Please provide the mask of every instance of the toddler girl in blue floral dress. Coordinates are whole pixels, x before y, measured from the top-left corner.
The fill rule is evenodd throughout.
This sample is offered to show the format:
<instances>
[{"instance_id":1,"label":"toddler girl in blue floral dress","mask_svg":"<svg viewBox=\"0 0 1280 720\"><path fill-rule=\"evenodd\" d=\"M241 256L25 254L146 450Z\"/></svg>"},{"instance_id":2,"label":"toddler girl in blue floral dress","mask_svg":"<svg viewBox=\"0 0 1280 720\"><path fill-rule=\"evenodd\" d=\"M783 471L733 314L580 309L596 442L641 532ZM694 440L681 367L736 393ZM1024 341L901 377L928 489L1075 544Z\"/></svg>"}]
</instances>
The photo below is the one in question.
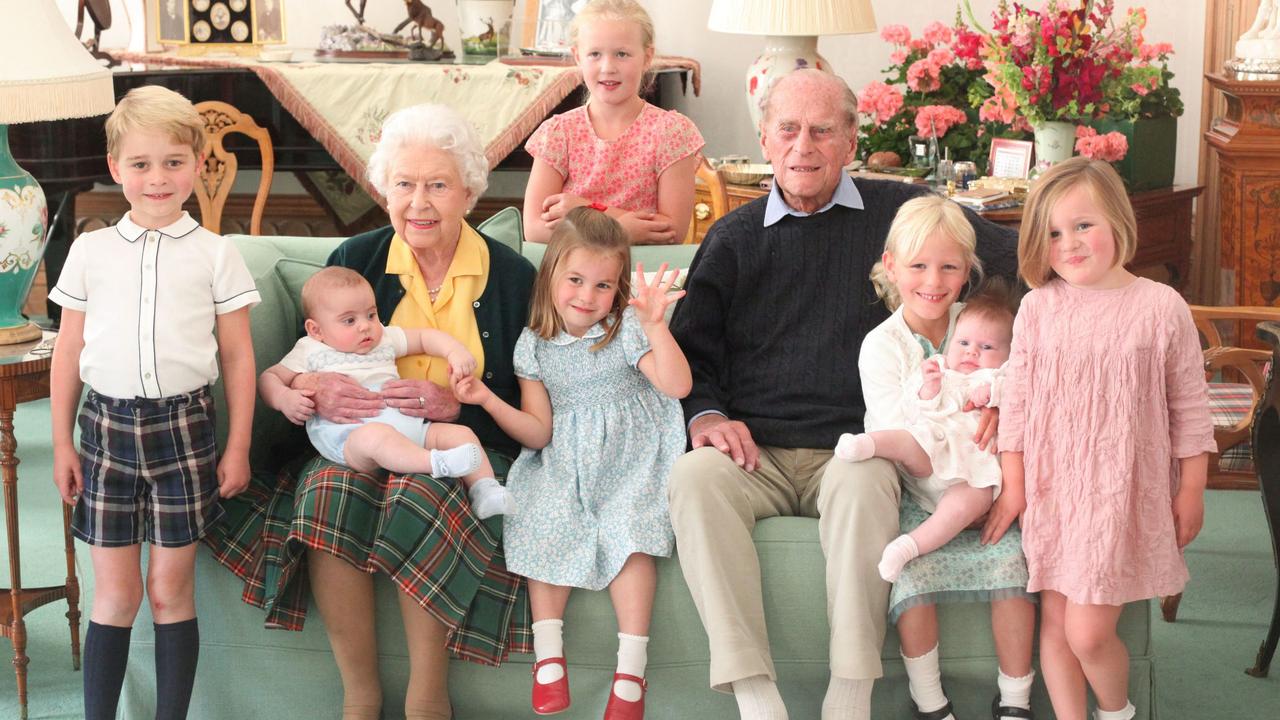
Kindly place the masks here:
<instances>
[{"instance_id":1,"label":"toddler girl in blue floral dress","mask_svg":"<svg viewBox=\"0 0 1280 720\"><path fill-rule=\"evenodd\" d=\"M665 323L665 309L685 293L670 291L677 274L662 267L652 281L641 281L631 297L629 240L623 227L604 213L585 207L572 209L553 233L533 289L530 323L517 342L514 363L521 390L521 408L506 404L472 376L453 385L459 401L481 405L509 435L525 446L506 477L517 510L503 520L507 569L528 578L536 656L532 703L537 714L552 714L568 708L570 701L562 639L563 613L571 588L610 589L619 623L619 663L605 715L606 720L638 720L643 717L648 631L656 580L654 556L668 557L674 544L665 490L670 467L685 450L685 433L679 401L692 386L689 365Z\"/></svg>"}]
</instances>

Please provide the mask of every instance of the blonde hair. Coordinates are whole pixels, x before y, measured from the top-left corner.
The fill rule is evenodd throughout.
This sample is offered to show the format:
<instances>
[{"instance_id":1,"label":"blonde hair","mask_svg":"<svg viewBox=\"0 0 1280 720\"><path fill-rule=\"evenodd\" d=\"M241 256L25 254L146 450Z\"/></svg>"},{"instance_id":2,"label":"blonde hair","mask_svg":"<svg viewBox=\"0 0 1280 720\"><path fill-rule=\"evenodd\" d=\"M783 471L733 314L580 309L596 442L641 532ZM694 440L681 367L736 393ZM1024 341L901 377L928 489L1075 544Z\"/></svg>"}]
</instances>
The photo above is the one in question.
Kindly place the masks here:
<instances>
[{"instance_id":1,"label":"blonde hair","mask_svg":"<svg viewBox=\"0 0 1280 720\"><path fill-rule=\"evenodd\" d=\"M618 222L602 212L585 207L578 207L569 211L552 233L532 290L529 327L542 338L550 340L565 329L563 320L555 309L553 295L555 285L565 271L564 264L572 251L582 249L599 255L617 257L620 267L613 304L606 319L606 332L603 338L590 348L594 351L603 348L615 338L619 330L621 318L631 294L631 265L629 236Z\"/></svg>"},{"instance_id":2,"label":"blonde hair","mask_svg":"<svg viewBox=\"0 0 1280 720\"><path fill-rule=\"evenodd\" d=\"M305 319L313 319L317 305L328 292L362 285L369 288L372 293L372 288L367 279L354 270L344 267L336 266L324 267L312 275L304 284L301 290L301 300L302 312Z\"/></svg>"},{"instance_id":3,"label":"blonde hair","mask_svg":"<svg viewBox=\"0 0 1280 720\"><path fill-rule=\"evenodd\" d=\"M984 275L981 260L977 255L975 231L959 205L940 196L930 194L907 201L899 208L889 230L884 249L899 264L908 263L917 256L928 238L936 232L941 232L960 246L973 277L970 282L980 281ZM876 293L890 310L896 310L902 301L896 285L888 276L884 261L880 260L873 268L870 275Z\"/></svg>"},{"instance_id":4,"label":"blonde hair","mask_svg":"<svg viewBox=\"0 0 1280 720\"><path fill-rule=\"evenodd\" d=\"M1133 260L1137 244L1136 220L1121 178L1109 163L1078 156L1055 165L1038 178L1028 198L1019 235L1018 250L1019 271L1029 288L1038 288L1056 276L1051 265L1051 215L1058 202L1067 194L1081 185L1087 187L1111 229L1116 244L1115 263L1123 265Z\"/></svg>"},{"instance_id":5,"label":"blonde hair","mask_svg":"<svg viewBox=\"0 0 1280 720\"><path fill-rule=\"evenodd\" d=\"M634 23L641 32L641 43L644 50L654 49L655 33L653 22L647 11L635 0L591 0L571 21L569 32L570 45L576 49L581 29L590 23L603 20ZM643 96L652 86L655 80L654 75L647 66L640 82L639 94ZM589 100L589 89L586 94Z\"/></svg>"},{"instance_id":6,"label":"blonde hair","mask_svg":"<svg viewBox=\"0 0 1280 720\"><path fill-rule=\"evenodd\" d=\"M604 20L631 22L638 26L641 32L642 46L646 49L654 48L655 39L654 25L648 12L635 0L591 0L574 18L570 24L569 33L570 44L576 47L582 27L595 21Z\"/></svg>"},{"instance_id":7,"label":"blonde hair","mask_svg":"<svg viewBox=\"0 0 1280 720\"><path fill-rule=\"evenodd\" d=\"M117 104L105 124L108 156L118 159L119 147L126 134L141 130L150 130L166 133L176 144L189 145L197 159L203 154L206 144L203 120L191 102L181 94L160 86L148 85L130 90Z\"/></svg>"}]
</instances>

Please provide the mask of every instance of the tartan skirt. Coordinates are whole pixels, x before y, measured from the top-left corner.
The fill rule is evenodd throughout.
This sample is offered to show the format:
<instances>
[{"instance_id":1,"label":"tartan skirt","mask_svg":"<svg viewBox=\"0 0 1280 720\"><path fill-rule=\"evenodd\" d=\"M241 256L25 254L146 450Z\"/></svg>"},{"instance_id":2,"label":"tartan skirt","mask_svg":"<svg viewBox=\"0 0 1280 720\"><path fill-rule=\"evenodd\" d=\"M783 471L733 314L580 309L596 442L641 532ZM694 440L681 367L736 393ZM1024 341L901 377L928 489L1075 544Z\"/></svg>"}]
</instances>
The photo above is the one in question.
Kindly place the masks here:
<instances>
[{"instance_id":1,"label":"tartan skirt","mask_svg":"<svg viewBox=\"0 0 1280 720\"><path fill-rule=\"evenodd\" d=\"M471 511L464 486L454 478L437 479L426 475L365 475L317 457L305 465L295 484L292 472L282 471L277 478L255 477L249 490L224 504L227 517L205 536L217 560L245 582L242 600L267 611L265 627L300 631L307 611L306 553L311 549L328 552L366 573L382 572L448 629L447 649L457 657L488 665L499 665L510 652L532 653L528 596L521 578L507 572L501 544L502 516L480 521ZM490 459L501 476L511 461L490 452Z\"/></svg>"}]
</instances>

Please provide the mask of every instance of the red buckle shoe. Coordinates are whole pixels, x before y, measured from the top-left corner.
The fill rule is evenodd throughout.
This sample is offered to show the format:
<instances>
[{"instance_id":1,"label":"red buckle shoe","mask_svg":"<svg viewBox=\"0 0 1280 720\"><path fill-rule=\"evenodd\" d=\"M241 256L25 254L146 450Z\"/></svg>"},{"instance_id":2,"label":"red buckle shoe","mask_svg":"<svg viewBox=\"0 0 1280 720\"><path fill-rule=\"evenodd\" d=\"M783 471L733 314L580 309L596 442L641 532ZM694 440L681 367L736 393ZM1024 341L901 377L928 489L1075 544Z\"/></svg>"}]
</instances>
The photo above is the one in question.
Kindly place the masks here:
<instances>
[{"instance_id":1,"label":"red buckle shoe","mask_svg":"<svg viewBox=\"0 0 1280 720\"><path fill-rule=\"evenodd\" d=\"M609 700L604 713L604 720L643 720L645 704L644 694L647 690L647 681L643 678L628 674L620 673L615 673L611 689ZM642 694L641 699L633 702L625 700L616 695L614 691L614 683L620 680L634 682L641 686Z\"/></svg>"},{"instance_id":2,"label":"red buckle shoe","mask_svg":"<svg viewBox=\"0 0 1280 720\"><path fill-rule=\"evenodd\" d=\"M569 708L571 703L567 673L567 665L564 657L554 657L535 662L533 669L532 708L537 715L550 715L562 712ZM560 664L564 669L564 674L560 679L550 683L539 683L537 679L537 673L540 668L550 664Z\"/></svg>"}]
</instances>

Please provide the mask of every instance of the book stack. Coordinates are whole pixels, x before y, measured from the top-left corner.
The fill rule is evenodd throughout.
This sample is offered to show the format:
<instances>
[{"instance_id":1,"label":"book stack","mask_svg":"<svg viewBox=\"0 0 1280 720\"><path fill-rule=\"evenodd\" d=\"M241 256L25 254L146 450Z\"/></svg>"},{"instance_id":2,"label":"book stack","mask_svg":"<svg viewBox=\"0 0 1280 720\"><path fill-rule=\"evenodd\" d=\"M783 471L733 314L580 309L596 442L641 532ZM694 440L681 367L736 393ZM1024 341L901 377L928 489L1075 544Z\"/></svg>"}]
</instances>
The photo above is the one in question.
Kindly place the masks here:
<instances>
[{"instance_id":1,"label":"book stack","mask_svg":"<svg viewBox=\"0 0 1280 720\"><path fill-rule=\"evenodd\" d=\"M951 200L977 211L986 211L1016 206L1019 202L1007 191L997 188L975 188L959 192L951 196Z\"/></svg>"}]
</instances>

